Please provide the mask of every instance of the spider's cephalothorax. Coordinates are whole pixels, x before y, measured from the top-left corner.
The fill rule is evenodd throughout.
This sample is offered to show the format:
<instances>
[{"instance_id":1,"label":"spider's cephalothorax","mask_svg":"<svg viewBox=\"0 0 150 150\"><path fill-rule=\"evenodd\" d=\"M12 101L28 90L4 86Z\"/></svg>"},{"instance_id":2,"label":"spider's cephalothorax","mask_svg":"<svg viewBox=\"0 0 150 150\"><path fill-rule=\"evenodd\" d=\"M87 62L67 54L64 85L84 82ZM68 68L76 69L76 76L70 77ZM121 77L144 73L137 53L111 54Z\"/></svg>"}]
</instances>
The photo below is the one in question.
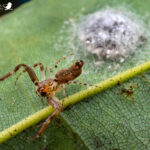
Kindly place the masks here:
<instances>
[{"instance_id":1,"label":"spider's cephalothorax","mask_svg":"<svg viewBox=\"0 0 150 150\"><path fill-rule=\"evenodd\" d=\"M50 95L51 97L55 96L55 92L58 90L59 86L59 84L53 79L49 79L39 82L39 84L37 86L37 90L41 96L46 97L44 96Z\"/></svg>"},{"instance_id":2,"label":"spider's cephalothorax","mask_svg":"<svg viewBox=\"0 0 150 150\"><path fill-rule=\"evenodd\" d=\"M42 97L46 97L47 99L48 104L52 105L52 106L55 110L52 115L47 118L47 119L43 124L38 133L38 135L31 139L35 139L41 136L41 135L44 131L49 123L60 113L62 108L62 104L55 95L55 93L60 91L62 89L64 90L66 85L70 84L71 83L77 83L79 82L73 81L73 80L79 76L82 72L82 68L84 63L82 60L78 60L80 61L77 61L68 68L60 70L55 74L55 78L50 77L49 79L46 79L46 75L47 67L45 70L43 64L41 63L37 63L30 67L28 65L24 64L20 64L15 67L13 71L8 73L2 77L1 76L0 81L2 81L18 71L20 67L24 67L24 69L19 75L17 78L17 80L22 73L23 72L27 72L34 85L37 86L36 92L38 96ZM33 69L34 68L38 66L40 66L40 68L42 75L42 81L40 82ZM66 58L66 56L56 62L55 67L56 69L58 64L61 60L62 60ZM52 70L50 67L50 71L52 72ZM86 83L83 85L87 85ZM64 93L62 94L65 94L65 90ZM83 84L81 83L79 83L79 84Z\"/></svg>"}]
</instances>

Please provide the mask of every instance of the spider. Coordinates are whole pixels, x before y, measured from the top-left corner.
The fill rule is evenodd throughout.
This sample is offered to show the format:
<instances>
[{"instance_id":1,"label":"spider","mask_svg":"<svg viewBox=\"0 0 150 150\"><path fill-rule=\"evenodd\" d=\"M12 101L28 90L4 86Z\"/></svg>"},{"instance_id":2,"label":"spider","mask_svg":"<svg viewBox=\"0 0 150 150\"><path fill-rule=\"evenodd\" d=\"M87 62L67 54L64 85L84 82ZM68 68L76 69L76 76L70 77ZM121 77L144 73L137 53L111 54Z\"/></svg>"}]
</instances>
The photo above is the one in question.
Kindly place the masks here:
<instances>
[{"instance_id":1,"label":"spider","mask_svg":"<svg viewBox=\"0 0 150 150\"><path fill-rule=\"evenodd\" d=\"M56 92L58 92L63 89L63 95L65 95L65 86L71 83L77 83L87 85L86 83L82 83L75 81L72 80L76 79L82 72L82 68L84 64L83 60L79 60L77 61L69 67L65 69L63 69L59 71L55 74L55 78L49 77L51 78L46 79L46 72L48 68L44 69L44 68L43 64L39 62L34 64L32 67L27 66L29 65L23 64L19 64L15 67L13 71L8 73L2 77L1 76L0 81L2 81L4 80L15 73L21 68L19 67L24 67L24 69L19 75L17 78L17 81L19 77L23 72L27 72L30 78L34 84L37 88L36 90L36 94L41 97L41 98L46 97L48 104L52 106L55 110L46 120L43 124L35 137L29 139L33 140L40 137L50 122L60 113L62 108L62 104L57 97L55 97ZM38 66L40 66L42 81L40 82L33 69L34 68ZM58 60L55 64L55 68L57 68L58 63L62 60L66 59L67 56L65 56ZM52 70L50 67L49 69L52 74ZM40 100L43 101L43 99Z\"/></svg>"}]
</instances>

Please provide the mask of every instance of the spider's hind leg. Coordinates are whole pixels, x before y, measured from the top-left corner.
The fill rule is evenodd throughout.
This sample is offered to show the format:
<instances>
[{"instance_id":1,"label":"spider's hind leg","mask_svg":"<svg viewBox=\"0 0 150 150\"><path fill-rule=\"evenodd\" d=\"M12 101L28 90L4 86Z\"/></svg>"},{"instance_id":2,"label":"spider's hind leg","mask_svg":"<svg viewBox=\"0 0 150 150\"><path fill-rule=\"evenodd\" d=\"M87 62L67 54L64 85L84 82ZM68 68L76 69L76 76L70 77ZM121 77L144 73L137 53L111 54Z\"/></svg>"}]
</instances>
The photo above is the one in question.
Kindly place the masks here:
<instances>
[{"instance_id":1,"label":"spider's hind leg","mask_svg":"<svg viewBox=\"0 0 150 150\"><path fill-rule=\"evenodd\" d=\"M45 76L48 69L50 72L50 77L52 80L53 73L53 69L50 67L46 67L45 72Z\"/></svg>"},{"instance_id":2,"label":"spider's hind leg","mask_svg":"<svg viewBox=\"0 0 150 150\"><path fill-rule=\"evenodd\" d=\"M69 84L71 83L76 84L87 86L90 86L88 87L92 86L99 87L97 85L87 84L89 83L84 83L76 81L70 81Z\"/></svg>"},{"instance_id":3,"label":"spider's hind leg","mask_svg":"<svg viewBox=\"0 0 150 150\"><path fill-rule=\"evenodd\" d=\"M38 133L35 137L31 138L28 139L33 140L39 138L45 130L47 127L49 123L50 125L50 123L61 111L62 107L62 103L55 97L52 98L48 97L47 98L47 102L56 110L52 113L53 114L49 116L43 124Z\"/></svg>"},{"instance_id":4,"label":"spider's hind leg","mask_svg":"<svg viewBox=\"0 0 150 150\"><path fill-rule=\"evenodd\" d=\"M56 61L55 66L55 68L57 68L59 63L63 60L64 60L69 56L75 55L73 54L69 54L65 56Z\"/></svg>"},{"instance_id":5,"label":"spider's hind leg","mask_svg":"<svg viewBox=\"0 0 150 150\"><path fill-rule=\"evenodd\" d=\"M70 81L69 84L71 83L76 84L87 86L93 86L89 84L76 81Z\"/></svg>"}]
</instances>

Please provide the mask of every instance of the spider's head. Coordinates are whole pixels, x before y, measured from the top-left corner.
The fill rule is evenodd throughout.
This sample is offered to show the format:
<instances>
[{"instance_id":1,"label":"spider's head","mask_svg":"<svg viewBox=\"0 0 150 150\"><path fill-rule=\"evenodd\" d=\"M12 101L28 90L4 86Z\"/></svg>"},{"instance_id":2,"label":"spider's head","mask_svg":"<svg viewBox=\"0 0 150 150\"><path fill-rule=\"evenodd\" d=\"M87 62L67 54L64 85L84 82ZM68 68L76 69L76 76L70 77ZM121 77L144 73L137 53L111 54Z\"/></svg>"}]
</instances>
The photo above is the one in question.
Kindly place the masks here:
<instances>
[{"instance_id":1,"label":"spider's head","mask_svg":"<svg viewBox=\"0 0 150 150\"><path fill-rule=\"evenodd\" d=\"M53 79L46 79L48 80L41 81L38 85L37 90L40 95L44 97L49 95L53 95L53 93L57 91L58 85L57 81L56 81Z\"/></svg>"}]
</instances>

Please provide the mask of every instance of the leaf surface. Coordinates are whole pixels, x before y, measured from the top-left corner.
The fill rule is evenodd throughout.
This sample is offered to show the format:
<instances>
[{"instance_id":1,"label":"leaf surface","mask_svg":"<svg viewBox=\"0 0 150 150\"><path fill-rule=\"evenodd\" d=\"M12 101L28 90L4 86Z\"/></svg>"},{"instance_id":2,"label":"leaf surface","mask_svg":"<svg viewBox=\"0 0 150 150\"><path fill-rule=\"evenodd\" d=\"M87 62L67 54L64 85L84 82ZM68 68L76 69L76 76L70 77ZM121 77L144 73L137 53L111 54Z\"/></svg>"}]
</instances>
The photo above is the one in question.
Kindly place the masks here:
<instances>
[{"instance_id":1,"label":"leaf surface","mask_svg":"<svg viewBox=\"0 0 150 150\"><path fill-rule=\"evenodd\" d=\"M34 136L37 132L37 127L34 129L30 129L2 145L2 149L17 149L30 149L37 148L41 149L45 146L54 149L84 149L88 149L92 150L101 149L147 149L150 147L149 142L149 120L150 104L149 106L150 89L149 84L145 79L145 77L139 76L126 83L107 90L95 96L89 98L73 106L72 108L61 113L60 117L63 122L57 123L57 121L51 125L43 137L35 142L36 143L26 140L26 136ZM1 36L0 41L1 48L0 52L0 74L1 76L13 69L16 64L23 63L32 65L36 62L41 62L46 66L53 66L58 59L67 54L73 52L74 48L79 48L77 45L73 47L72 38L76 30L73 28L71 23L67 25L69 17L78 22L81 15L86 15L102 8L106 6L115 7L115 5L130 5L130 8L138 14L142 16L149 12L149 0L144 3L140 0L134 1L125 0L123 4L119 1L115 0L101 1L97 0L93 1L88 0L84 1L67 0L63 3L57 0L56 1L44 0L42 1L38 0L36 1L32 1L22 6L10 14L1 18L0 27ZM17 75L14 75L0 84L0 123L1 121L0 129L1 131L9 127L28 116L43 108L47 105L45 101L43 105L34 93L34 86L31 82L27 74L23 74L15 87L14 83ZM78 81L94 84L135 66L149 59L149 49L145 48L140 48L140 52L138 52L133 56L129 57L121 66L119 70L108 69L109 63L104 64L102 67L95 67L92 62L92 58L87 58L80 56L86 62L82 74L78 79ZM85 87L78 85L69 85L66 90L68 96L83 89L85 89ZM64 68L72 64L74 59L80 59L76 56L73 58L68 58L60 64L58 69ZM134 94L131 97L121 92L121 88L128 88L133 85ZM39 69L35 69L38 76L40 79L40 73ZM61 92L58 96L62 98ZM145 75L147 80L148 76L149 75ZM56 126L60 123L60 127Z\"/></svg>"}]
</instances>

